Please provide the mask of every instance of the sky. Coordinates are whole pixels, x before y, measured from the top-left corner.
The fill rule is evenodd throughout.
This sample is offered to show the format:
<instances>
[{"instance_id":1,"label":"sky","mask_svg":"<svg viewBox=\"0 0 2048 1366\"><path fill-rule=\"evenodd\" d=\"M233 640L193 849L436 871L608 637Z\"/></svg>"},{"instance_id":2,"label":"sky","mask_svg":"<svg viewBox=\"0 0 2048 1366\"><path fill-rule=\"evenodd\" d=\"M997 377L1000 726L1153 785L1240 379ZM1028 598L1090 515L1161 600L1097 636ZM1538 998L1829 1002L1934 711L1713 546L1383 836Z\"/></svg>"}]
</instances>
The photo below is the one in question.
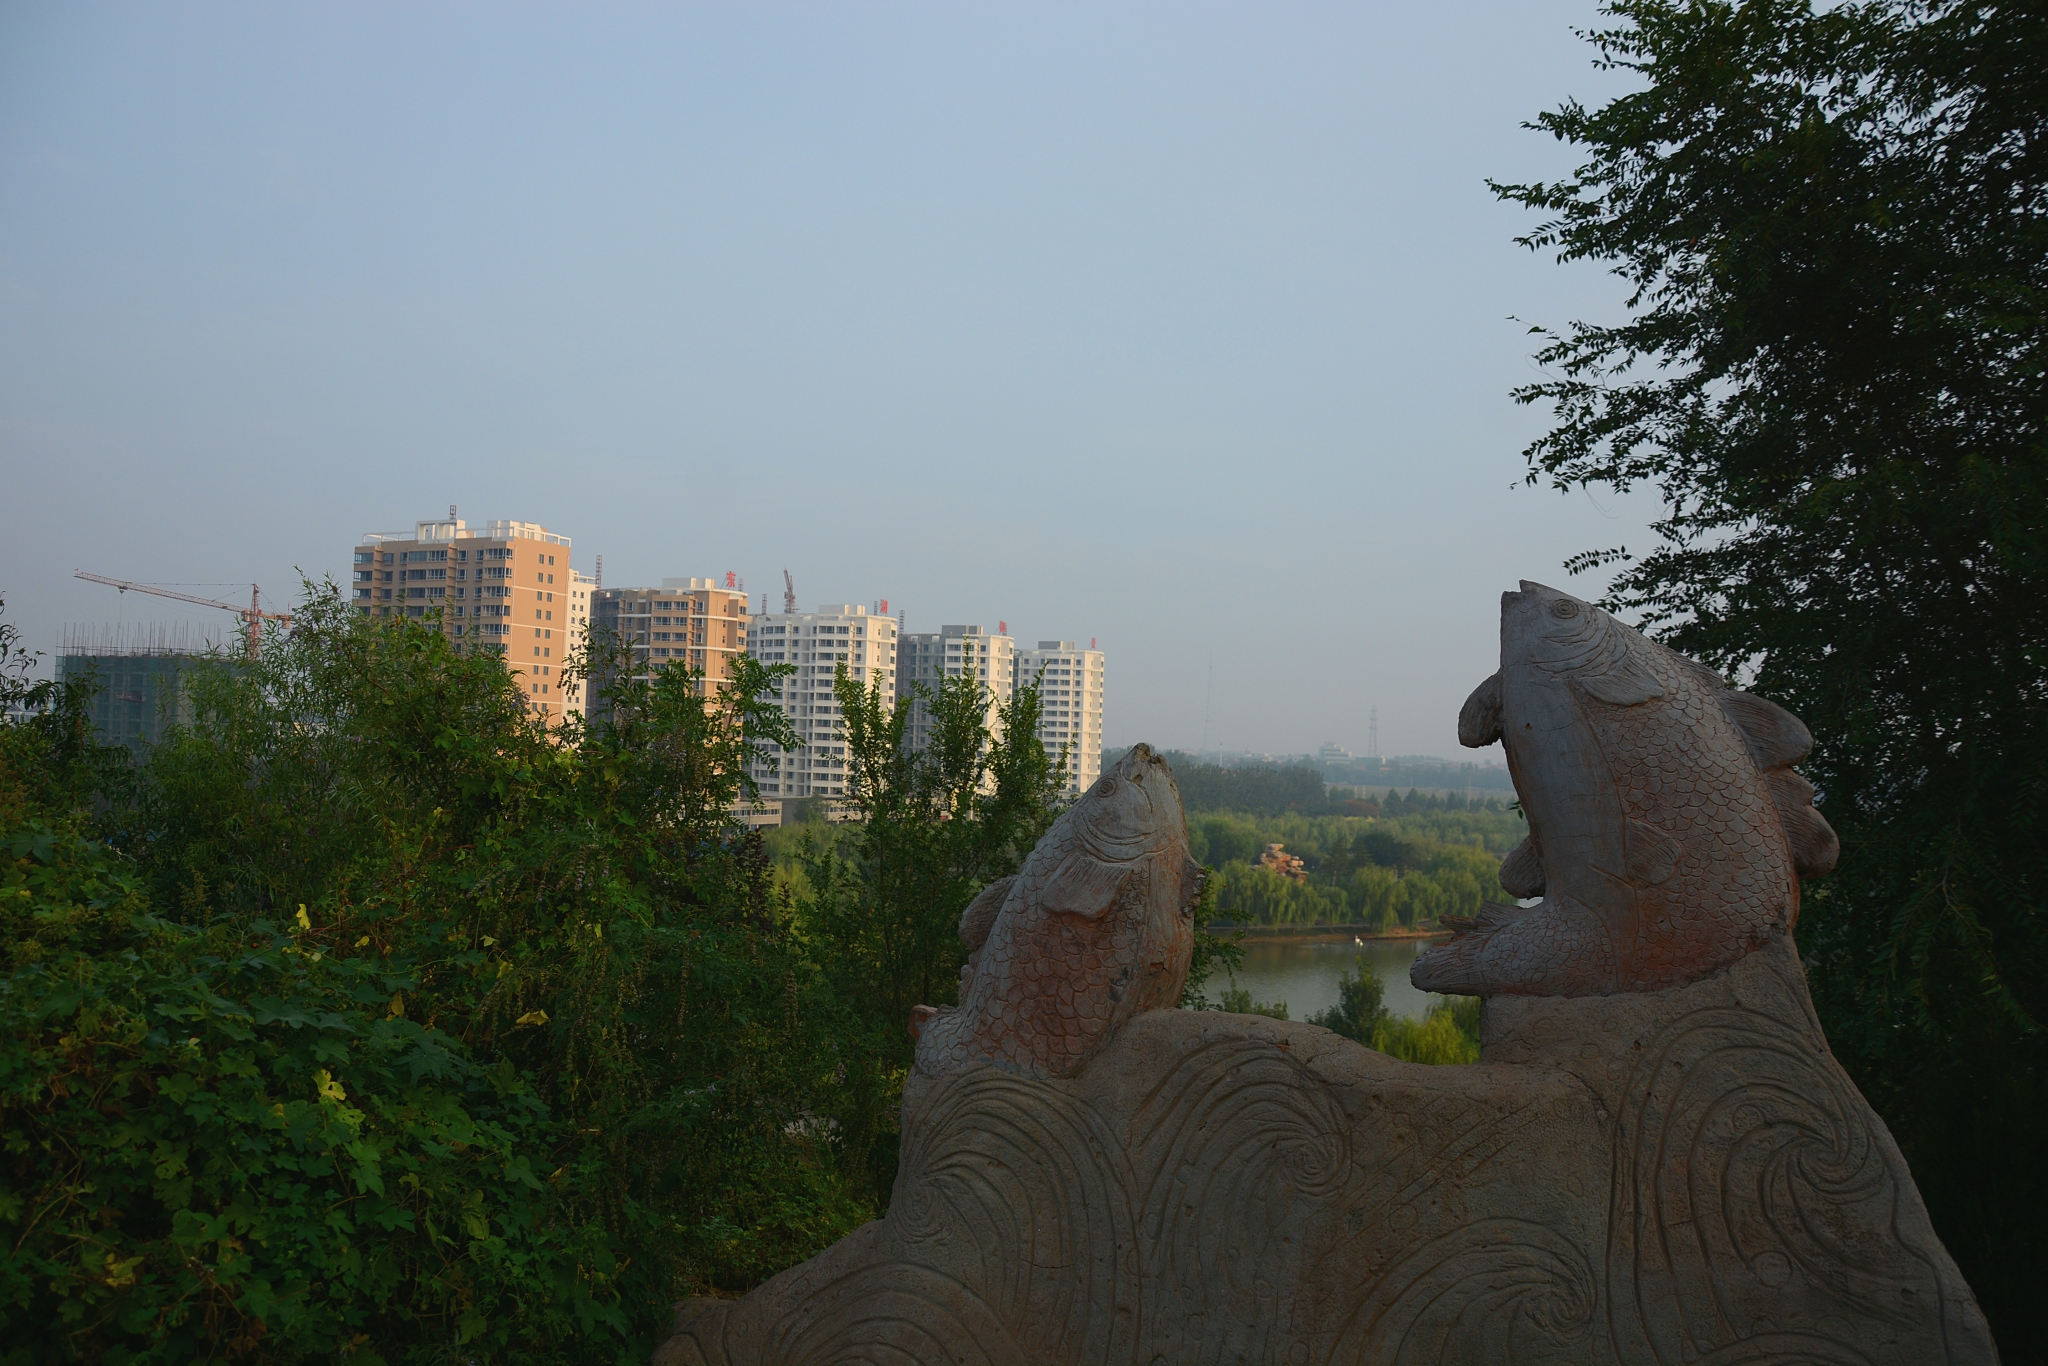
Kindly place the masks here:
<instances>
[{"instance_id":1,"label":"sky","mask_svg":"<svg viewBox=\"0 0 2048 1366\"><path fill-rule=\"evenodd\" d=\"M846 5L107 4L10 0L0 17L0 593L30 648L55 650L67 628L164 622L220 633L232 617L75 580L74 568L221 597L294 598L301 576L344 578L357 537L445 515L543 522L614 587L733 572L778 611L786 568L803 605L889 601L913 631L1004 621L1019 640L1095 640L1106 653L1105 739L1288 754L1333 741L1361 753L1376 708L1381 752L1455 755L1458 704L1496 664L1499 593L1530 577L1596 596L1599 578L1566 579L1560 562L1593 546L1647 546L1655 497L1524 487L1522 450L1547 420L1509 395L1537 377L1530 326L1620 317L1626 291L1597 264L1562 265L1513 243L1535 221L1485 186L1568 174L1573 152L1521 123L1571 98L1595 104L1629 88L1575 33L1598 22L1590 3Z\"/></svg>"}]
</instances>

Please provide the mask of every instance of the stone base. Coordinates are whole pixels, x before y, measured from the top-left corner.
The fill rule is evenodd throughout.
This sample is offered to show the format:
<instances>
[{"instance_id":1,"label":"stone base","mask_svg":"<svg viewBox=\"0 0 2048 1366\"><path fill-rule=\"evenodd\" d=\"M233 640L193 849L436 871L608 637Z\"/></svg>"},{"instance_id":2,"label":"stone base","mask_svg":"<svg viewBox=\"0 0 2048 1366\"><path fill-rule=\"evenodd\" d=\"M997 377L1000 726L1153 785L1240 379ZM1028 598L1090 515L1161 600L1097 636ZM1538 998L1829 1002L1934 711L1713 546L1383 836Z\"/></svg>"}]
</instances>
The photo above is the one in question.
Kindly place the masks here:
<instances>
[{"instance_id":1,"label":"stone base","mask_svg":"<svg viewBox=\"0 0 2048 1366\"><path fill-rule=\"evenodd\" d=\"M1983 1317L1933 1231L1895 1143L1827 1051L1790 944L1777 943L1705 981L1651 995L1577 999L1498 997L1485 1006L1483 1063L1437 1067L1402 1064L1310 1025L1209 1012L1158 1011L1136 1017L1077 1078L1037 1082L985 1067L937 1083L914 1075L905 1093L903 1158L891 1213L737 1301L686 1301L656 1366L792 1366L807 1362L1010 1363L1656 1363L1660 1366L1916 1366L1997 1360Z\"/></svg>"}]
</instances>

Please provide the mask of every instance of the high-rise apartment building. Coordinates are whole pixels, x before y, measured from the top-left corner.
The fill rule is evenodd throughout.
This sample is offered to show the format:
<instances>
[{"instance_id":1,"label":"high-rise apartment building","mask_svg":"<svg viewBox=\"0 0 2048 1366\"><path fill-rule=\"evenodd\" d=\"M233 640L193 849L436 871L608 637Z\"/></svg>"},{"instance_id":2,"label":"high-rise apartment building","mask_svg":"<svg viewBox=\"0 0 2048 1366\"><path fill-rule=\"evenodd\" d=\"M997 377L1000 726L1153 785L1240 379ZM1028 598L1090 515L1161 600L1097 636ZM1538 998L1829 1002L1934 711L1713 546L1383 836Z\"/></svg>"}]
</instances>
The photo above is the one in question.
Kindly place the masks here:
<instances>
[{"instance_id":1,"label":"high-rise apartment building","mask_svg":"<svg viewBox=\"0 0 2048 1366\"><path fill-rule=\"evenodd\" d=\"M1015 681L1015 641L1006 634L989 634L979 625L944 625L939 632L907 634L902 639L899 685L906 694L913 683L924 683L935 693L941 679L961 677L970 668L988 689L988 721L991 731L1000 733L1000 707L1011 700ZM910 749L920 751L930 742L933 720L927 700L915 699L905 733Z\"/></svg>"},{"instance_id":2,"label":"high-rise apartment building","mask_svg":"<svg viewBox=\"0 0 2048 1366\"><path fill-rule=\"evenodd\" d=\"M550 533L540 524L514 521L489 521L473 526L455 517L453 507L447 520L417 522L413 533L365 533L354 552L350 590L352 604L365 615L431 620L464 651L488 650L501 656L521 681L531 707L551 721L582 710L582 689L560 676L579 638L582 601L572 583L569 537Z\"/></svg>"},{"instance_id":3,"label":"high-rise apartment building","mask_svg":"<svg viewBox=\"0 0 2048 1366\"><path fill-rule=\"evenodd\" d=\"M846 794L847 762L843 715L832 690L837 669L844 665L852 679L866 688L880 682L884 704L894 704L898 687L897 623L887 616L871 615L863 605L822 605L814 612L755 616L750 625L751 652L765 664L792 664L797 672L784 680L776 697L803 744L788 752L772 745L752 773L765 800L812 797L843 798Z\"/></svg>"},{"instance_id":4,"label":"high-rise apartment building","mask_svg":"<svg viewBox=\"0 0 2048 1366\"><path fill-rule=\"evenodd\" d=\"M600 640L611 639L631 650L635 678L651 678L656 669L678 662L701 673L698 688L712 694L731 676L733 664L749 647L748 595L733 582L728 584L712 578L664 578L658 588L606 588L590 585L591 618ZM607 712L602 678L593 681L592 714Z\"/></svg>"},{"instance_id":5,"label":"high-rise apartment building","mask_svg":"<svg viewBox=\"0 0 2048 1366\"><path fill-rule=\"evenodd\" d=\"M1066 796L1075 799L1100 777L1102 761L1102 707L1104 680L1104 656L1100 650L1077 648L1074 642L1040 640L1035 649L1016 654L1015 682L1022 687L1038 678L1043 706L1038 734L1050 754L1057 756L1065 744L1069 779Z\"/></svg>"}]
</instances>

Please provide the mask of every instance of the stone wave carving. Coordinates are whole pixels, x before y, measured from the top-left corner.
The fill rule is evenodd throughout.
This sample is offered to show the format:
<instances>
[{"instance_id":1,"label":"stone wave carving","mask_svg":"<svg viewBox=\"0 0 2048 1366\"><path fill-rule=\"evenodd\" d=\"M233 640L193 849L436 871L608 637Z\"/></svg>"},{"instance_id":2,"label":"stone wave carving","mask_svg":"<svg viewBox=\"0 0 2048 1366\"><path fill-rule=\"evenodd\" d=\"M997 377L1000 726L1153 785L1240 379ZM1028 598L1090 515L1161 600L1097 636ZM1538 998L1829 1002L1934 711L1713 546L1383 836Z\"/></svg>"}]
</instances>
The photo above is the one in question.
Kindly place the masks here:
<instances>
[{"instance_id":1,"label":"stone wave carving","mask_svg":"<svg viewBox=\"0 0 2048 1366\"><path fill-rule=\"evenodd\" d=\"M1328 1360L1335 1362L1386 1363L1390 1366L1453 1366L1482 1362L1577 1363L1590 1350L1599 1295L1593 1267L1584 1249L1541 1224L1510 1217L1472 1222L1423 1244L1391 1271L1381 1292L1359 1307Z\"/></svg>"},{"instance_id":2,"label":"stone wave carving","mask_svg":"<svg viewBox=\"0 0 2048 1366\"><path fill-rule=\"evenodd\" d=\"M1609 1251L1615 1339L1661 1363L1679 1363L1763 1340L1827 1344L1859 1362L1948 1360L1954 1313L1938 1247L1923 1237L1909 1174L1852 1085L1812 1036L1753 1008L1707 1008L1673 1022L1647 1044L1625 1090L1616 1129L1616 1174Z\"/></svg>"}]
</instances>

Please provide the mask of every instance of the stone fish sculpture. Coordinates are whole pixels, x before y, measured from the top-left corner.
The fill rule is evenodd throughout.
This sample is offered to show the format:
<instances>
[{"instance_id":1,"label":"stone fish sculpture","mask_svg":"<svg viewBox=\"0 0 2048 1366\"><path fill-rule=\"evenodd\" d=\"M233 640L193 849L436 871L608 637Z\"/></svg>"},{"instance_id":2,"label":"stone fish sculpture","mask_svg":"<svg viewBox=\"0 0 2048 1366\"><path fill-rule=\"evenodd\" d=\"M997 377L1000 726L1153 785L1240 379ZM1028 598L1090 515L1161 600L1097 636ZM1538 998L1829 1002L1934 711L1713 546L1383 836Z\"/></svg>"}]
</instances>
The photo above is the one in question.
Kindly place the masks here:
<instances>
[{"instance_id":1,"label":"stone fish sculpture","mask_svg":"<svg viewBox=\"0 0 2048 1366\"><path fill-rule=\"evenodd\" d=\"M1982 1315L1933 1231L1895 1143L1827 1051L1789 934L1798 869L1833 855L1790 764L1807 743L1797 722L1559 594L1527 584L1504 604L1503 672L1466 705L1465 735L1523 727L1509 748L1534 833L1502 873L1545 902L1504 919L1480 920L1422 960L1487 994L1479 1065L1406 1065L1303 1022L1169 1009L1186 974L1198 881L1168 767L1140 745L1063 817L1014 881L989 887L961 921L971 957L958 1009L919 1009L916 1065L905 1085L900 1171L888 1214L738 1300L686 1300L656 1366L798 1366L802 1363L1218 1363L1887 1366L1997 1361Z\"/></svg>"},{"instance_id":2,"label":"stone fish sculpture","mask_svg":"<svg viewBox=\"0 0 2048 1366\"><path fill-rule=\"evenodd\" d=\"M937 1010L921 1006L913 1024L918 1036L917 1071L940 1078L982 1063L1030 1077L1065 1077L1078 1070L1119 1024L1140 1012L1175 1006L1186 980L1193 933L1191 914L1202 884L1202 869L1189 856L1179 793L1168 767L1146 744L1134 747L1058 820L1015 876L992 882L961 917L960 939L972 951L961 977L960 1007Z\"/></svg>"},{"instance_id":3,"label":"stone fish sculpture","mask_svg":"<svg viewBox=\"0 0 2048 1366\"><path fill-rule=\"evenodd\" d=\"M1595 606L1526 580L1520 592L1503 594L1501 669L1476 689L1459 715L1459 740L1470 748L1501 741L1532 833L1502 864L1501 885L1516 896L1544 898L1533 908L1494 908L1419 959L1410 976L1422 990L1471 995L1504 993L1573 996L1647 991L1691 982L1788 933L1798 917L1799 876L1830 871L1839 852L1835 834L1811 804L1814 789L1790 767L1811 751L1811 736L1797 718L1762 698L1730 689L1715 673L1626 627Z\"/></svg>"}]
</instances>

